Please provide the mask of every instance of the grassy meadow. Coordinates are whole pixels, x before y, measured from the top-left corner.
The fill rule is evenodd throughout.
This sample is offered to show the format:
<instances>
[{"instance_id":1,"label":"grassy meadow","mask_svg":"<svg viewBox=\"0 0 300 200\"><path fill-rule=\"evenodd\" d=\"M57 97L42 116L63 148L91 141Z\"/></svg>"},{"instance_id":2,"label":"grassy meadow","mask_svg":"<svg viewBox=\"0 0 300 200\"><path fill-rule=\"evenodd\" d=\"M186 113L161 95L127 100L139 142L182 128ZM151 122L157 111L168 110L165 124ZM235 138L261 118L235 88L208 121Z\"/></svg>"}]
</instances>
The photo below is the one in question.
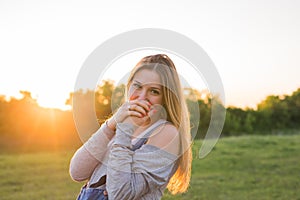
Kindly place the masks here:
<instances>
[{"instance_id":1,"label":"grassy meadow","mask_svg":"<svg viewBox=\"0 0 300 200\"><path fill-rule=\"evenodd\" d=\"M176 196L172 196L166 192L163 200L176 199L183 199L194 200L203 199L216 200L220 199L224 200L228 199L232 200L257 199L275 199L300 200L300 135L291 135L287 136L249 136L221 138L211 153L203 159L197 159L198 150L200 149L201 141L195 141L193 148L194 157L192 173L192 179L190 188L188 192L184 194ZM0 199L5 200L71 200L75 199L83 183L76 183L71 180L68 173L68 167L70 159L74 151L52 151L54 152L22 153L24 154L0 152Z\"/></svg>"}]
</instances>

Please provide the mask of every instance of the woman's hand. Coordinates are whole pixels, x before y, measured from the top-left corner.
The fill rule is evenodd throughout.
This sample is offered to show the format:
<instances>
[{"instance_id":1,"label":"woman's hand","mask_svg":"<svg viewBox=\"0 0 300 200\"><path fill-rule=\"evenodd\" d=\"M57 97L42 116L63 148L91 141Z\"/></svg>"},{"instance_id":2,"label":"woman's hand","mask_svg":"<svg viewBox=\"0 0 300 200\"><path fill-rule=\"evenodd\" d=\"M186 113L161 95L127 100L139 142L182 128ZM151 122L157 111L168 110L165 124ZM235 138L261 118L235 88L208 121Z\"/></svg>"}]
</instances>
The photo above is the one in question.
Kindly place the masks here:
<instances>
[{"instance_id":1,"label":"woman's hand","mask_svg":"<svg viewBox=\"0 0 300 200\"><path fill-rule=\"evenodd\" d=\"M157 105L152 105L146 110L141 110L143 109L139 106L132 106L131 105L130 110L134 112L133 115L128 116L123 122L130 123L134 125L135 127L144 126L151 124L158 120L163 118L166 119L167 117L166 112L163 106L156 104Z\"/></svg>"},{"instance_id":2,"label":"woman's hand","mask_svg":"<svg viewBox=\"0 0 300 200\"><path fill-rule=\"evenodd\" d=\"M152 108L152 112L154 111L152 106L151 103L145 100L139 100L135 99L137 100L132 100L121 105L117 111L107 122L108 127L114 130L116 129L116 124L124 122L131 123L136 126L139 126L145 123L149 117L148 115ZM126 118L130 118L130 120L128 119Z\"/></svg>"}]
</instances>

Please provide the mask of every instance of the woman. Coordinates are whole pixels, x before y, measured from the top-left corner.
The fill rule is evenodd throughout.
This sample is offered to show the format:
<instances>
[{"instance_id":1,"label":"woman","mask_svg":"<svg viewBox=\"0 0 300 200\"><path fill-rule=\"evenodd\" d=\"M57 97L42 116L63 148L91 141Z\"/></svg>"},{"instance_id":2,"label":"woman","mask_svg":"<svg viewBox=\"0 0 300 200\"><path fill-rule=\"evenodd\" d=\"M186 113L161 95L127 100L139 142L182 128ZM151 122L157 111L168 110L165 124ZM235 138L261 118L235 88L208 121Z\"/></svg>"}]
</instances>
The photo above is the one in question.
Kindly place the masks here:
<instances>
[{"instance_id":1,"label":"woman","mask_svg":"<svg viewBox=\"0 0 300 200\"><path fill-rule=\"evenodd\" d=\"M108 119L92 137L76 152L71 160L70 167L70 175L76 181L81 181L88 180L88 182L82 189L78 199L155 199L160 199L166 186L172 194L182 193L186 191L189 185L190 179L192 155L191 154L191 140L189 119L187 107L183 97L182 89L176 69L171 59L167 55L160 54L144 57L133 69L128 80L126 93L127 100L110 119Z\"/></svg>"}]
</instances>

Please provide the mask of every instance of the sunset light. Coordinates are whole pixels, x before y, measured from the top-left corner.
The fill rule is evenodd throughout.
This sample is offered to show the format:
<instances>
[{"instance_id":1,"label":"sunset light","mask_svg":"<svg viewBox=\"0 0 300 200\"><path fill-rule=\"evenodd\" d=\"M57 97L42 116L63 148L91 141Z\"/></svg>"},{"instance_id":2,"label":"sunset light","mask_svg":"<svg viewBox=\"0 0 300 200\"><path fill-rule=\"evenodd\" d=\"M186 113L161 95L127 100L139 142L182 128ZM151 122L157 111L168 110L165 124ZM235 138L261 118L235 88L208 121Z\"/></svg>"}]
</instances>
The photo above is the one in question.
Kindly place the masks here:
<instances>
[{"instance_id":1,"label":"sunset light","mask_svg":"<svg viewBox=\"0 0 300 200\"><path fill-rule=\"evenodd\" d=\"M252 3L242 13L236 10L235 6L227 8L230 15L224 14L225 10L219 9L215 10L221 15L212 15L208 18L203 16L210 15L211 11L203 9L200 13L197 8L191 6L190 11L196 16L201 27L197 28L195 26L187 27L177 26L178 21L184 23L195 20L187 16L177 15L175 10L171 11L174 15L171 21L167 23L158 15L153 16L149 22L156 21L155 27L162 27L179 32L189 37L201 46L212 60L218 70L224 86L226 99L226 105L235 105L241 107L253 107L268 95L290 93L299 87L299 60L296 53L299 46L299 28L292 25L298 23L297 17L287 18L281 18L294 12L296 8L287 4L280 11L278 7L269 10L267 15L260 12L250 18L251 10L256 8ZM78 14L84 11L77 7L69 10L69 5L63 3L53 10L39 2L36 8L26 4L21 7L16 6L11 15L6 8L10 3L1 6L0 19L6 21L1 24L0 51L1 57L0 64L1 68L0 79L0 95L14 96L20 90L30 91L37 100L41 106L61 108L65 108L65 101L73 90L77 75L85 60L95 48L109 38L121 32L136 28L135 26L129 26L121 29L113 24L119 24L120 18L110 18L110 21L101 21L101 26L94 26L100 23L95 16L84 22ZM117 68L106 77L117 80L123 71L136 63L141 54L128 55L128 62L121 58ZM197 86L197 77L192 77L196 74L183 67L181 72L186 80L191 81L190 85ZM112 14L105 8L112 6L108 4L99 10L94 10L86 15L104 16ZM136 21L136 23L144 24L143 20L139 17L131 19L131 14L126 21ZM119 7L114 10L123 16L127 13L125 9ZM134 12L138 17L143 15L143 9L139 9ZM88 35L85 28L78 30L79 26L94 29ZM206 82L200 77L201 84ZM102 27L108 27L104 32ZM241 16L232 18L232 15ZM180 69L181 63L176 66ZM71 20L75 23L67 23ZM271 26L265 26L266 22ZM122 5L129 8L127 4ZM68 10L69 15L65 15ZM299 15L295 11L295 16ZM180 5L177 9L181 9ZM274 19L275 23L271 23Z\"/></svg>"},{"instance_id":2,"label":"sunset light","mask_svg":"<svg viewBox=\"0 0 300 200\"><path fill-rule=\"evenodd\" d=\"M300 1L267 0L261 1L246 0L184 1L161 0L143 1L89 1L53 0L49 1L29 0L0 0L0 189L0 199L13 200L99 199L94 194L103 199L161 199L165 200L220 199L240 200L247 199L300 199L300 122ZM171 68L163 68L159 65L151 66L157 62L165 64ZM172 195L178 191L183 194Z\"/></svg>"},{"instance_id":3,"label":"sunset light","mask_svg":"<svg viewBox=\"0 0 300 200\"><path fill-rule=\"evenodd\" d=\"M55 108L63 110L67 110L71 109L71 106L70 105L66 105L65 103L66 99L64 100L63 98L59 97L52 98L46 97L42 98L38 98L37 101L37 102L41 107L48 108Z\"/></svg>"}]
</instances>

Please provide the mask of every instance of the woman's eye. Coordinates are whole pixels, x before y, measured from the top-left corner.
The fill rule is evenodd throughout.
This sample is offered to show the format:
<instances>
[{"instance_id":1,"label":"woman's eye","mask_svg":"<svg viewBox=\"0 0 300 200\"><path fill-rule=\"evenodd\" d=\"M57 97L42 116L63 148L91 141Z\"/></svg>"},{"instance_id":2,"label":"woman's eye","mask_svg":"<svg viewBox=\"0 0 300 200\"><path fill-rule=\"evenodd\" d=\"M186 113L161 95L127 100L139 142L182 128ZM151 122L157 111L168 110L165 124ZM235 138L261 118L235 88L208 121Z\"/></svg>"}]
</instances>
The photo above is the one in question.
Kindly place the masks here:
<instances>
[{"instance_id":1,"label":"woman's eye","mask_svg":"<svg viewBox=\"0 0 300 200\"><path fill-rule=\"evenodd\" d=\"M141 86L139 84L135 83L133 83L133 87L137 88L141 88Z\"/></svg>"},{"instance_id":2,"label":"woman's eye","mask_svg":"<svg viewBox=\"0 0 300 200\"><path fill-rule=\"evenodd\" d=\"M152 93L156 95L159 95L161 93L157 90L151 90L151 94Z\"/></svg>"}]
</instances>

